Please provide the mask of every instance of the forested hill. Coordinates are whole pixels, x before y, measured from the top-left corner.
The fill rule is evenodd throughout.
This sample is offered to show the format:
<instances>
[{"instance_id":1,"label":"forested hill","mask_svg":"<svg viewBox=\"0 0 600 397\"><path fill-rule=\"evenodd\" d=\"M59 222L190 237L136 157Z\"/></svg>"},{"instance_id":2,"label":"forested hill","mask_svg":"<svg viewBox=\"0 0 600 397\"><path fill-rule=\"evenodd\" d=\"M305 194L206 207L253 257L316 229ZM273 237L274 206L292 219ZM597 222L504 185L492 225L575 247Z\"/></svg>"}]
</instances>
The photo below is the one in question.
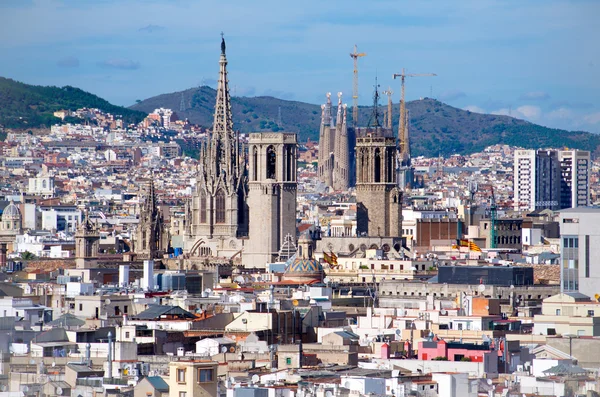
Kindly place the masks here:
<instances>
[{"instance_id":1,"label":"forested hill","mask_svg":"<svg viewBox=\"0 0 600 397\"><path fill-rule=\"evenodd\" d=\"M81 108L97 108L105 112L117 115L121 115L126 123L133 123L141 121L147 115L142 112L110 104L109 102L97 96L74 87L68 86L62 87L29 85L10 79L0 77L0 127L20 129L48 127L60 120L52 115L57 110L75 110Z\"/></svg>"},{"instance_id":2,"label":"forested hill","mask_svg":"<svg viewBox=\"0 0 600 397\"><path fill-rule=\"evenodd\" d=\"M503 143L527 148L560 147L578 148L595 152L600 144L600 136L582 131L568 131L548 128L507 116L474 113L453 107L433 99L427 98L406 103L410 118L410 142L413 156L422 155L430 156L474 153L492 144ZM317 140L321 113L320 105L263 96L259 97L232 97L232 109L235 128L243 132L264 131L285 131L298 133L300 141L308 139ZM139 102L130 108L146 112L162 107L174 109L181 118L188 118L191 122L209 127L212 123L216 91L210 87L205 86L157 96ZM359 124L364 126L368 123L372 113L372 107L359 107ZM396 103L393 110L394 128L397 128L399 108ZM386 107L380 107L381 114Z\"/></svg>"}]
</instances>

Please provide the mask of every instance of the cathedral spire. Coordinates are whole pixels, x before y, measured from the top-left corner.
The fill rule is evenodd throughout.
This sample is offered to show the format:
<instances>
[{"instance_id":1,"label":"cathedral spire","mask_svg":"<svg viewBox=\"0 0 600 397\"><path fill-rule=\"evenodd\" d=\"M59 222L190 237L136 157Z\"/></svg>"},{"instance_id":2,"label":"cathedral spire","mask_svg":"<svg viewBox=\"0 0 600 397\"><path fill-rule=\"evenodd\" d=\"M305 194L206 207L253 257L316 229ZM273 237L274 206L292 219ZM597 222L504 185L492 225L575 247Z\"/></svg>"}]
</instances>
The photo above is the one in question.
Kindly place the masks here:
<instances>
[{"instance_id":1,"label":"cathedral spire","mask_svg":"<svg viewBox=\"0 0 600 397\"><path fill-rule=\"evenodd\" d=\"M235 189L239 181L240 173L238 138L233 126L231 107L231 101L228 84L227 68L226 47L225 40L221 32L221 51L219 63L220 67L217 87L216 92L216 100L212 135L206 152L206 156L202 161L207 179L211 181L207 187L212 195L218 190L219 186L224 187L229 193Z\"/></svg>"}]
</instances>

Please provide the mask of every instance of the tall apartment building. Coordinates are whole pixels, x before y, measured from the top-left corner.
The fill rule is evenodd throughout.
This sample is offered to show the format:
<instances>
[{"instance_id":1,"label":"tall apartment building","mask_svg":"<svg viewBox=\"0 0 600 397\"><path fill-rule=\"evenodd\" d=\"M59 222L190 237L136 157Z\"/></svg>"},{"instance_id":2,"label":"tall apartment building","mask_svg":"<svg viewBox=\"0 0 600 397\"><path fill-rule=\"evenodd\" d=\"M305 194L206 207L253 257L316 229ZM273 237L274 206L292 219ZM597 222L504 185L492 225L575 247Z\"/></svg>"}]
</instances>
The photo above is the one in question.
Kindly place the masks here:
<instances>
[{"instance_id":1,"label":"tall apartment building","mask_svg":"<svg viewBox=\"0 0 600 397\"><path fill-rule=\"evenodd\" d=\"M518 211L530 211L547 209L556 210L566 208L585 206L589 206L589 179L590 153L586 151L570 150L563 151L547 150L516 150L514 158L514 208Z\"/></svg>"},{"instance_id":2,"label":"tall apartment building","mask_svg":"<svg viewBox=\"0 0 600 397\"><path fill-rule=\"evenodd\" d=\"M561 167L561 185L560 208L567 208L584 207L590 205L590 191L589 187L590 169L591 160L589 151L571 150L559 151L559 159Z\"/></svg>"},{"instance_id":3,"label":"tall apartment building","mask_svg":"<svg viewBox=\"0 0 600 397\"><path fill-rule=\"evenodd\" d=\"M589 208L573 208L560 211L561 251L561 291L568 292L578 291L593 298L600 293L600 264L597 260L600 256L600 229L598 225L600 221L600 209L588 207Z\"/></svg>"}]
</instances>

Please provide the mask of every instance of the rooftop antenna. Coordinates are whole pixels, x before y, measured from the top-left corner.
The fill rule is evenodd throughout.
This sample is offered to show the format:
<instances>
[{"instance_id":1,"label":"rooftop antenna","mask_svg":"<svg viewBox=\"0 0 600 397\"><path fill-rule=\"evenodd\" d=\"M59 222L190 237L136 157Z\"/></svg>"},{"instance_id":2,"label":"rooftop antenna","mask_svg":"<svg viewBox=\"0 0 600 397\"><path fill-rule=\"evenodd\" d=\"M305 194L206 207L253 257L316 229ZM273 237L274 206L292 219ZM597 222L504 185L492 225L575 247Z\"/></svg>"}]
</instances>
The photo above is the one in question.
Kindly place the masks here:
<instances>
[{"instance_id":1,"label":"rooftop antenna","mask_svg":"<svg viewBox=\"0 0 600 397\"><path fill-rule=\"evenodd\" d=\"M281 128L282 128L282 121L281 110L281 106L279 106L278 109L278 127Z\"/></svg>"},{"instance_id":2,"label":"rooftop antenna","mask_svg":"<svg viewBox=\"0 0 600 397\"><path fill-rule=\"evenodd\" d=\"M185 111L185 102L184 93L182 90L181 94L180 107L179 111L181 112Z\"/></svg>"}]
</instances>

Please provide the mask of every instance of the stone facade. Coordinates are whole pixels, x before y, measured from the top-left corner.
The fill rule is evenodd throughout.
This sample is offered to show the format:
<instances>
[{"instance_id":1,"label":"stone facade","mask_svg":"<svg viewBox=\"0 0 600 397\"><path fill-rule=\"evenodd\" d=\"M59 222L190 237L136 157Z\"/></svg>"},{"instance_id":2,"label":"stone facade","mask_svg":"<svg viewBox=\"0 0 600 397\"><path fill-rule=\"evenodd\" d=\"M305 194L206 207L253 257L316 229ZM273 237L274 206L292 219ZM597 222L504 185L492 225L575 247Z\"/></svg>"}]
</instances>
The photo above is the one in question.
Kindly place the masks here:
<instances>
[{"instance_id":1,"label":"stone facade","mask_svg":"<svg viewBox=\"0 0 600 397\"><path fill-rule=\"evenodd\" d=\"M77 268L88 268L93 266L91 265L96 265L98 256L100 236L96 226L90 220L86 215L85 221L80 224L75 235L75 255Z\"/></svg>"},{"instance_id":2,"label":"stone facade","mask_svg":"<svg viewBox=\"0 0 600 397\"><path fill-rule=\"evenodd\" d=\"M249 138L249 165L248 204L252 214L256 214L249 222L249 237L247 246L244 250L243 261L246 266L263 267L268 263L276 261L280 249L286 236L291 235L295 240L296 234L297 154L297 143L295 134L287 133L252 133Z\"/></svg>"},{"instance_id":3,"label":"stone facade","mask_svg":"<svg viewBox=\"0 0 600 397\"><path fill-rule=\"evenodd\" d=\"M225 51L225 43L223 39L221 44L220 67L212 134L201 146L199 172L192 198L186 210L186 238L185 249L190 256L217 256L229 258L239 253L243 243L239 238L248 236L247 174L245 158L239 139L238 133L234 131L231 110L231 106L227 75L227 61Z\"/></svg>"},{"instance_id":4,"label":"stone facade","mask_svg":"<svg viewBox=\"0 0 600 397\"><path fill-rule=\"evenodd\" d=\"M356 141L357 173L356 193L357 201L357 231L360 236L379 236L402 237L402 193L397 184L396 161L398 155L396 141L390 129L379 127L372 128L361 128Z\"/></svg>"},{"instance_id":5,"label":"stone facade","mask_svg":"<svg viewBox=\"0 0 600 397\"><path fill-rule=\"evenodd\" d=\"M140 205L139 223L135 231L135 237L133 246L133 250L140 259L152 259L160 257L167 250L169 241L168 232L164 230L164 226L163 217L157 205L154 184L150 180L145 195Z\"/></svg>"}]
</instances>

